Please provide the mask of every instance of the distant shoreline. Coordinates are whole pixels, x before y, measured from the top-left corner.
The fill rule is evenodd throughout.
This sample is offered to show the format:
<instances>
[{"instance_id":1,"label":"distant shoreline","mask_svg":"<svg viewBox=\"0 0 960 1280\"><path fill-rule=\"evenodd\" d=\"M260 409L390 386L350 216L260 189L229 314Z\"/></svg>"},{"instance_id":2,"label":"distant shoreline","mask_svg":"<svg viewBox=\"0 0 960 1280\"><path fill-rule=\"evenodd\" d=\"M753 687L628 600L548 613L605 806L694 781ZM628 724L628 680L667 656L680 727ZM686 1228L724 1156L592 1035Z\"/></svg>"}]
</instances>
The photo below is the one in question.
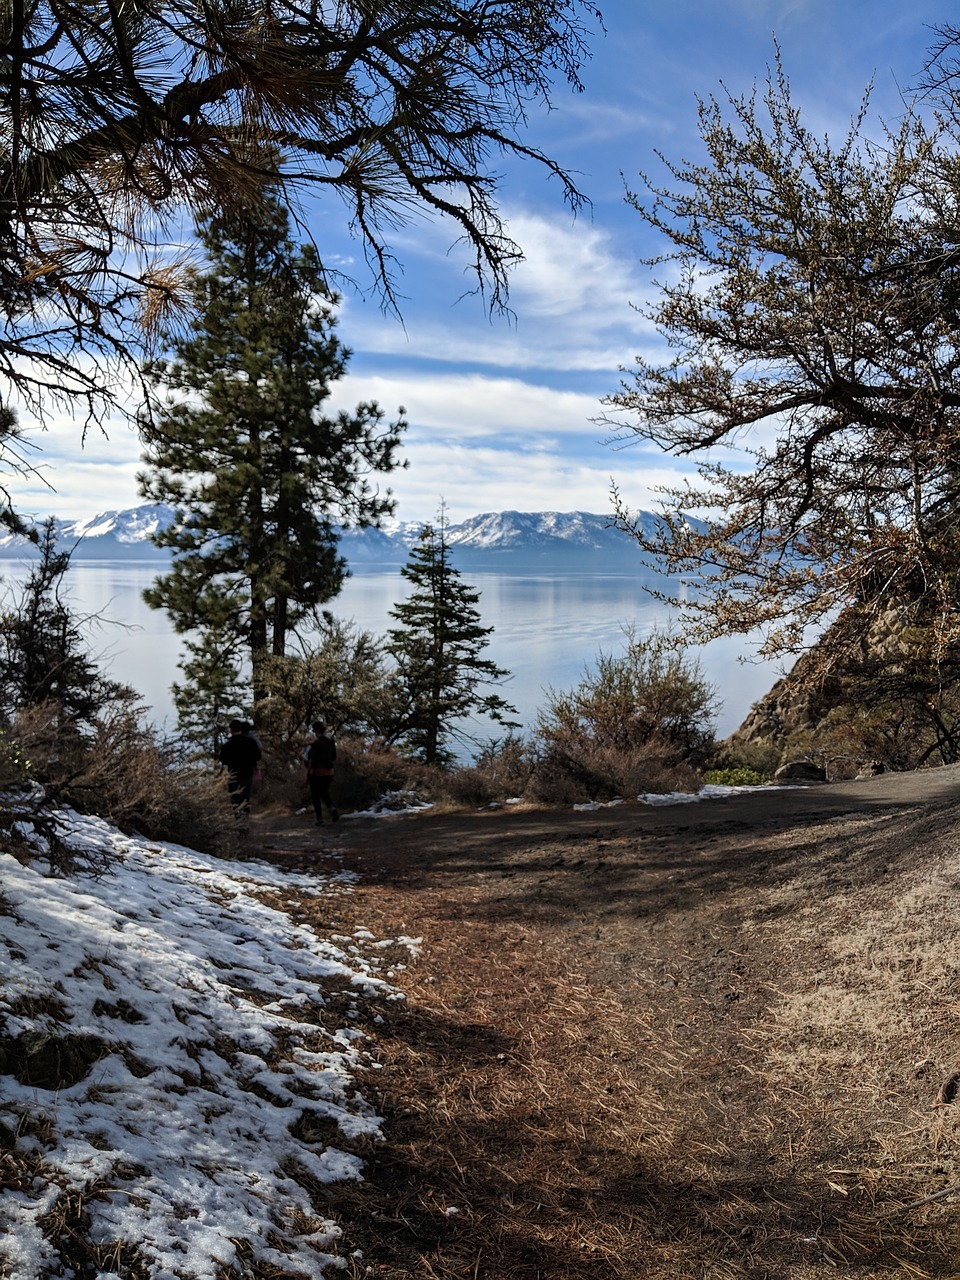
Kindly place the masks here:
<instances>
[{"instance_id":1,"label":"distant shoreline","mask_svg":"<svg viewBox=\"0 0 960 1280\"><path fill-rule=\"evenodd\" d=\"M585 512L531 512L505 511L483 513L447 526L448 544L454 566L465 572L520 573L565 573L628 574L650 582L662 580L661 575L644 565L635 541L606 516ZM171 550L154 546L150 538L175 520L175 510L162 504L148 504L123 511L112 511L84 521L54 520L57 550L70 553L72 562L148 563L162 566L170 562ZM353 573L388 570L406 564L424 524L389 520L383 528L337 530L339 550ZM35 554L30 543L22 537L7 535L0 540L0 560L30 562ZM652 534L659 518L649 511L638 513L638 522Z\"/></svg>"}]
</instances>

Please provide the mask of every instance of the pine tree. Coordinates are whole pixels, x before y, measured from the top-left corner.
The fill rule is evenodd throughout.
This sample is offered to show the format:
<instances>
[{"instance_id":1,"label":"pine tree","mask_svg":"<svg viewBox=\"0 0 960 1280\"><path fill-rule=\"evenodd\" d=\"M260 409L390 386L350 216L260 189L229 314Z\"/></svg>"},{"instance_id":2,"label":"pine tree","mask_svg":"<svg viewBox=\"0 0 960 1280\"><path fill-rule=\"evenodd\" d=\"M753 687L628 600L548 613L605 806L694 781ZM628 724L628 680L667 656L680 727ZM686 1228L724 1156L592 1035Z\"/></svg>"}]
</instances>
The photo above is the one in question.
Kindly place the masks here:
<instances>
[{"instance_id":1,"label":"pine tree","mask_svg":"<svg viewBox=\"0 0 960 1280\"><path fill-rule=\"evenodd\" d=\"M479 593L467 586L451 562L445 515L442 508L437 526L425 525L401 573L413 586L412 594L389 611L401 626L388 631L387 648L397 665L396 678L401 708L396 735L430 765L447 759L445 745L456 721L470 714L481 714L506 727L517 727L507 716L517 710L496 694L483 694L478 687L507 679L510 673L481 655L494 628L482 626L478 609Z\"/></svg>"},{"instance_id":2,"label":"pine tree","mask_svg":"<svg viewBox=\"0 0 960 1280\"><path fill-rule=\"evenodd\" d=\"M70 567L70 552L57 550L54 522L49 518L39 531L39 559L31 570L18 601L0 615L0 709L5 717L26 707L51 705L66 723L90 723L110 703L131 701L133 694L127 687L103 677L90 656L79 620L62 594L63 581Z\"/></svg>"},{"instance_id":3,"label":"pine tree","mask_svg":"<svg viewBox=\"0 0 960 1280\"><path fill-rule=\"evenodd\" d=\"M133 363L153 320L179 296L180 272L168 249L171 223L187 208L238 211L265 180L283 187L292 197L322 192L321 218L346 222L362 244L372 280L393 308L398 304L397 230L411 220L429 215L467 250L479 289L496 308L505 307L508 275L523 255L505 227L497 165L504 154L540 165L555 177L574 210L585 202L567 172L525 137L528 109L551 102L553 86L565 80L578 91L589 31L599 14L588 0L525 0L310 4L253 0L138 0L131 4L85 5L66 0L3 4L0 87L0 283L4 322L0 332L0 380L40 415L72 401L99 423L122 404L115 362Z\"/></svg>"},{"instance_id":4,"label":"pine tree","mask_svg":"<svg viewBox=\"0 0 960 1280\"><path fill-rule=\"evenodd\" d=\"M185 655L179 664L184 678L182 683L174 682L171 690L180 732L184 741L206 759L215 758L219 747L229 734L229 722L240 712L246 712L250 691L245 685L236 652L236 644L231 634L209 625L195 637L188 638L184 643Z\"/></svg>"},{"instance_id":5,"label":"pine tree","mask_svg":"<svg viewBox=\"0 0 960 1280\"><path fill-rule=\"evenodd\" d=\"M264 694L259 670L267 654L283 655L290 637L339 591L347 568L338 553L333 517L342 525L373 526L394 507L389 490L382 492L368 477L394 469L403 419L386 427L381 409L373 402L359 404L355 412L322 413L332 383L343 376L350 355L334 335L336 298L328 294L313 247L292 245L287 212L269 193L241 219L210 218L198 228L212 265L191 281L197 317L189 333L168 336L172 357L146 369L155 394L142 415L148 470L139 477L142 495L175 506L177 520L155 536L156 544L173 550L173 567L144 594L150 606L166 609L177 631L211 630L221 648L232 635L235 656L243 651L250 662L254 703Z\"/></svg>"}]
</instances>

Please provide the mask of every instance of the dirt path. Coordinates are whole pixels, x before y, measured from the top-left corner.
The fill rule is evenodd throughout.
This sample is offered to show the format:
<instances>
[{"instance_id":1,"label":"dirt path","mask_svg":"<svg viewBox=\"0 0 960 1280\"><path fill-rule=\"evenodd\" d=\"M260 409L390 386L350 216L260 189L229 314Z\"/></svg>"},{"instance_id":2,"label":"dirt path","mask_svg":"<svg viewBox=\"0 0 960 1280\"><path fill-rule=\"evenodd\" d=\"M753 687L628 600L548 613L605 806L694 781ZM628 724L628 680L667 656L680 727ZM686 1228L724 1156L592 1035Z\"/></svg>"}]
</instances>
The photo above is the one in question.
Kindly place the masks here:
<instances>
[{"instance_id":1,"label":"dirt path","mask_svg":"<svg viewBox=\"0 0 960 1280\"><path fill-rule=\"evenodd\" d=\"M869 1277L960 1275L959 1197L948 1194L910 1210L903 1207L960 1183L960 1142L953 1104L937 1107L938 1092L960 1062L960 868L954 818L960 768L672 807L629 806L578 813L502 812L345 821L320 831L286 818L259 818L253 835L264 855L296 867L342 865L360 872L356 891L336 904L344 931L364 925L379 937L420 936L421 954L396 979L408 998L371 1027L380 1068L370 1080L388 1135L367 1157L368 1181L337 1199L353 1276L530 1278L595 1277L814 1280L839 1274Z\"/></svg>"}]
</instances>

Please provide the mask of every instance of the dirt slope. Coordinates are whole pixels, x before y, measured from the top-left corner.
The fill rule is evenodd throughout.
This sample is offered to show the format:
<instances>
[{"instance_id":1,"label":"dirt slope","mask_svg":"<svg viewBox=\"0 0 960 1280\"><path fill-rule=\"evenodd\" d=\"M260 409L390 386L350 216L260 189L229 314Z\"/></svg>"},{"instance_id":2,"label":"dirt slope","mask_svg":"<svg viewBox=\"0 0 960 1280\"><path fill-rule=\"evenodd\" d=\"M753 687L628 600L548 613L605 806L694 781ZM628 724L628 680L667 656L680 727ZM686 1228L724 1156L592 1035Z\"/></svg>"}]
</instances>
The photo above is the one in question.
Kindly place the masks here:
<instances>
[{"instance_id":1,"label":"dirt slope","mask_svg":"<svg viewBox=\"0 0 960 1280\"><path fill-rule=\"evenodd\" d=\"M579 813L516 812L349 821L318 831L297 819L260 817L253 834L263 854L297 867L344 865L362 874L355 894L337 902L338 926L423 937L421 954L397 980L409 998L371 1029L379 1063L369 1087L388 1120L386 1142L367 1154L368 1182L343 1193L333 1211L343 1226L353 1276L530 1278L593 1277L818 1280L822 1277L960 1277L960 1100L953 1102L960 1059L960 848L956 833L960 770L954 768L673 807L630 806Z\"/></svg>"}]
</instances>

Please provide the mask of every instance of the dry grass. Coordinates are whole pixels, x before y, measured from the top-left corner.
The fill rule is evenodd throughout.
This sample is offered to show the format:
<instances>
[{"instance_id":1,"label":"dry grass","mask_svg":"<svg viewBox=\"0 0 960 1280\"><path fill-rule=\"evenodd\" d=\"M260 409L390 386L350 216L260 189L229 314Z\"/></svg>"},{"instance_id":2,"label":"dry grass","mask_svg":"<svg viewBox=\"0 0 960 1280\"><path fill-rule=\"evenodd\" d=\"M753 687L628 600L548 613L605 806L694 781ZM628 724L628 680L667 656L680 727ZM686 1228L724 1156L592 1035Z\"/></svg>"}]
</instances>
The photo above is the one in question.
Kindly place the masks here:
<instances>
[{"instance_id":1,"label":"dry grass","mask_svg":"<svg viewBox=\"0 0 960 1280\"><path fill-rule=\"evenodd\" d=\"M467 818L457 839L430 842L428 821L353 843L364 878L350 902L357 921L381 936L424 935L423 953L401 980L409 999L375 1028L387 1141L371 1155L365 1183L345 1188L337 1203L349 1275L488 1280L822 1280L839 1275L874 1280L960 1277L960 1104L937 1102L960 1063L958 850L946 810L922 825L912 814L781 828L763 834L631 831L622 812L612 827L511 843L494 824L485 840Z\"/></svg>"}]
</instances>

